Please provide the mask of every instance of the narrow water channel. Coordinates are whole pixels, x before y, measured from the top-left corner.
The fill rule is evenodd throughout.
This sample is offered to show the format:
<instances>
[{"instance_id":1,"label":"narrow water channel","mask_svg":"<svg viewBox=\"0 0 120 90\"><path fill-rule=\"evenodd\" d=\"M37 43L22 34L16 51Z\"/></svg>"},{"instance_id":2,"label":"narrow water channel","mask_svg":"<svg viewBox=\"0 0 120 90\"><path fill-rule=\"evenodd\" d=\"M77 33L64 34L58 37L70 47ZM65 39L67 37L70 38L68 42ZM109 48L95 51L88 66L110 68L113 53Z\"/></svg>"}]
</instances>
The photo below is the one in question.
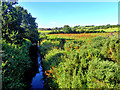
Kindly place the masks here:
<instances>
[{"instance_id":1,"label":"narrow water channel","mask_svg":"<svg viewBox=\"0 0 120 90\"><path fill-rule=\"evenodd\" d=\"M38 73L36 73L35 77L33 77L31 85L32 86L31 89L39 88L43 88L44 86L44 82L43 77L44 79L43 74L41 63L41 60L39 52L38 55ZM39 46L38 45L38 47L39 47Z\"/></svg>"}]
</instances>

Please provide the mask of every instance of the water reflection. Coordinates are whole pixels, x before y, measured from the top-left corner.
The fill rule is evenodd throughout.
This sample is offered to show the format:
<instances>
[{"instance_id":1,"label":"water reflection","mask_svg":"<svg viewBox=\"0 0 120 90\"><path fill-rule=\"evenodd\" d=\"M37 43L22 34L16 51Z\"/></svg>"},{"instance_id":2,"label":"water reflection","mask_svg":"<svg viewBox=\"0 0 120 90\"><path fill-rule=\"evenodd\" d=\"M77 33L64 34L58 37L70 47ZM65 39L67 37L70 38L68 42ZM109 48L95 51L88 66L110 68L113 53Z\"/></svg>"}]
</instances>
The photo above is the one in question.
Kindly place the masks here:
<instances>
[{"instance_id":1,"label":"water reflection","mask_svg":"<svg viewBox=\"0 0 120 90\"><path fill-rule=\"evenodd\" d=\"M38 88L43 88L44 86L43 82L44 84L43 76L42 68L41 64L40 55L38 55L38 62L39 68L38 69L39 73L37 73L35 77L34 76L31 84L32 85L31 89Z\"/></svg>"}]
</instances>

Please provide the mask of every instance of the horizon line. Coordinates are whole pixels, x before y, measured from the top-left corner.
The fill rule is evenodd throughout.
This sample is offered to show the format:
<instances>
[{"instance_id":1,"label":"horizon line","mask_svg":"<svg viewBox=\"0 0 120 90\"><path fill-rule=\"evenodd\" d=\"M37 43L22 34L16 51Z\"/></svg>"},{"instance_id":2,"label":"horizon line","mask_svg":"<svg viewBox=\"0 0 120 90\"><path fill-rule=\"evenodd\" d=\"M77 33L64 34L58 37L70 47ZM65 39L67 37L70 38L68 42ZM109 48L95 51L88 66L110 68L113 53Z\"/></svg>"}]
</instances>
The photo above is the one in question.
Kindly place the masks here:
<instances>
[{"instance_id":1,"label":"horizon line","mask_svg":"<svg viewBox=\"0 0 120 90\"><path fill-rule=\"evenodd\" d=\"M99 26L112 25L120 25L120 24L103 24L101 25L93 25L95 26ZM68 24L70 27L80 26L84 27L85 26L94 26L92 25L77 25L71 26ZM50 27L37 27L40 28L53 28L60 27L64 27L64 25L62 26ZM66 25L67 25L67 24L66 23Z\"/></svg>"}]
</instances>

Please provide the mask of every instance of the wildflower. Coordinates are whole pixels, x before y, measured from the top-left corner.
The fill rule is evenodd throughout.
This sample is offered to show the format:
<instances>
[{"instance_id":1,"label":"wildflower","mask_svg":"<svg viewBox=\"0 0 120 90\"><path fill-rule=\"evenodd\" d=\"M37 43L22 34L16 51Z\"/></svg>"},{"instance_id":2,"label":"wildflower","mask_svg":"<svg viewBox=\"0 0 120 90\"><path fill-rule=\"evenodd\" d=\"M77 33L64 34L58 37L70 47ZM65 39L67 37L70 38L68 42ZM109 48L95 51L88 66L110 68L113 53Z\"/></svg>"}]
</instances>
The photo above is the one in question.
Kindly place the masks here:
<instances>
[{"instance_id":1,"label":"wildflower","mask_svg":"<svg viewBox=\"0 0 120 90\"><path fill-rule=\"evenodd\" d=\"M90 39L89 42L92 42Z\"/></svg>"},{"instance_id":2,"label":"wildflower","mask_svg":"<svg viewBox=\"0 0 120 90\"><path fill-rule=\"evenodd\" d=\"M79 46L79 50L81 47L82 46Z\"/></svg>"},{"instance_id":3,"label":"wildflower","mask_svg":"<svg viewBox=\"0 0 120 90\"><path fill-rule=\"evenodd\" d=\"M14 58L14 56L11 57Z\"/></svg>"},{"instance_id":4,"label":"wildflower","mask_svg":"<svg viewBox=\"0 0 120 90\"><path fill-rule=\"evenodd\" d=\"M69 48L67 46L67 51L69 51Z\"/></svg>"},{"instance_id":5,"label":"wildflower","mask_svg":"<svg viewBox=\"0 0 120 90\"><path fill-rule=\"evenodd\" d=\"M56 69L52 66L50 67L54 70Z\"/></svg>"},{"instance_id":6,"label":"wildflower","mask_svg":"<svg viewBox=\"0 0 120 90\"><path fill-rule=\"evenodd\" d=\"M113 35L113 33L109 33L112 35Z\"/></svg>"},{"instance_id":7,"label":"wildflower","mask_svg":"<svg viewBox=\"0 0 120 90\"><path fill-rule=\"evenodd\" d=\"M45 71L45 75L49 76L51 74L47 73L47 72L48 71Z\"/></svg>"},{"instance_id":8,"label":"wildflower","mask_svg":"<svg viewBox=\"0 0 120 90\"><path fill-rule=\"evenodd\" d=\"M47 72L50 73L54 73L50 70L45 71Z\"/></svg>"}]
</instances>

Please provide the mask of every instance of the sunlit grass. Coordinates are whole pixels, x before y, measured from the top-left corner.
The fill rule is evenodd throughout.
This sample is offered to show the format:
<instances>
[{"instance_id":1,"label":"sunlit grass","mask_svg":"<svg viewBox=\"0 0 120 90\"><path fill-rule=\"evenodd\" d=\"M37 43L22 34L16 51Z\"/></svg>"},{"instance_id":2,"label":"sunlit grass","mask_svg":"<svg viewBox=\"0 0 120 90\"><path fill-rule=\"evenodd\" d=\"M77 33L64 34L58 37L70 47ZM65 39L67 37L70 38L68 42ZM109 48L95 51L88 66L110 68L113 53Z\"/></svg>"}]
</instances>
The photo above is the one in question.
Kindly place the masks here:
<instances>
[{"instance_id":1,"label":"sunlit grass","mask_svg":"<svg viewBox=\"0 0 120 90\"><path fill-rule=\"evenodd\" d=\"M43 33L47 34L51 32L50 30L44 31L40 31L38 30L39 33Z\"/></svg>"},{"instance_id":2,"label":"sunlit grass","mask_svg":"<svg viewBox=\"0 0 120 90\"><path fill-rule=\"evenodd\" d=\"M93 31L101 31L102 30L106 32L114 32L114 31L118 32L118 28L116 28L118 27L114 28L102 29L98 29ZM77 29L77 31L80 31L82 29ZM89 28L85 29L83 29L87 31L88 29ZM88 31L92 31L94 30L90 30Z\"/></svg>"}]
</instances>

